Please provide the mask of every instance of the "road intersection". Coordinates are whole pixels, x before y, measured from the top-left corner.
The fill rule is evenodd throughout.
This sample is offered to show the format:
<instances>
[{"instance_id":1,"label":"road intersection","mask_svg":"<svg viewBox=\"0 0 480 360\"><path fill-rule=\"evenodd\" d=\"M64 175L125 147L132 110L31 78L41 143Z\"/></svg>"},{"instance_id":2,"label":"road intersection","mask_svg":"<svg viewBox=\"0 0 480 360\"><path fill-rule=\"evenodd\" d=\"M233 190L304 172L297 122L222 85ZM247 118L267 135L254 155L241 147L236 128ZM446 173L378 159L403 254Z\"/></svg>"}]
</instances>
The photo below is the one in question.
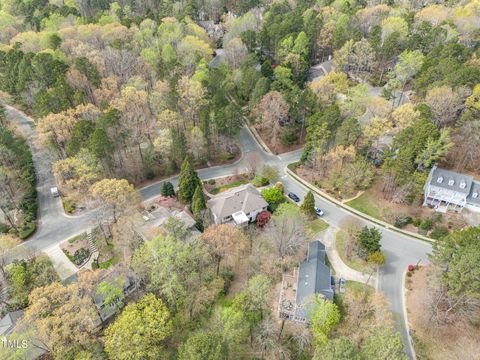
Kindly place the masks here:
<instances>
[{"instance_id":1,"label":"road intersection","mask_svg":"<svg viewBox=\"0 0 480 360\"><path fill-rule=\"evenodd\" d=\"M37 232L23 244L30 249L48 252L61 242L83 232L94 225L95 217L95 210L73 217L65 215L60 199L51 197L50 188L56 184L52 171L52 164L54 160L45 149L40 148L37 143L37 135L33 121L20 111L10 106L6 106L8 118L28 140L32 149L38 180L37 187L39 198L39 220ZM405 325L403 297L403 277L405 269L408 265L420 261L426 261L427 255L431 250L431 245L416 238L380 226L358 216L322 197L315 194L316 204L325 212L324 220L335 227L341 227L345 221L353 219L362 225L375 226L383 233L382 248L387 258L387 263L381 270L378 281L378 288L389 299L398 327L404 338L408 355L412 354ZM278 156L265 152L245 126L240 132L238 142L242 152L241 158L232 164L212 167L198 170L199 177L203 180L241 173L252 166L252 160L259 166L268 165L276 167L279 171L280 180L284 183L285 189L295 193L302 199L308 190L305 186L286 173L287 164L300 160L302 149ZM161 183L167 180L162 180L139 189L142 198L146 200L159 195ZM176 187L178 183L178 175L167 179Z\"/></svg>"}]
</instances>

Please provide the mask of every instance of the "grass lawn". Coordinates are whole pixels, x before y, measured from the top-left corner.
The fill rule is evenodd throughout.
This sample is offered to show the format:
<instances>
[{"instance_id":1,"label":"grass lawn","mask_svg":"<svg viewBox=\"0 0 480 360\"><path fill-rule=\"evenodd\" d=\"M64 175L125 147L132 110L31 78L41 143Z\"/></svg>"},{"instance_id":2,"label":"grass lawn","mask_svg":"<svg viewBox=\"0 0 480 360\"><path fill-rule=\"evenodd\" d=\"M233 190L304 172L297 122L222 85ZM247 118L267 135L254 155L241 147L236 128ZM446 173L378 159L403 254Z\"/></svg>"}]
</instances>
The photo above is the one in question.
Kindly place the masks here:
<instances>
[{"instance_id":1,"label":"grass lawn","mask_svg":"<svg viewBox=\"0 0 480 360\"><path fill-rule=\"evenodd\" d=\"M365 273L370 273L371 269L367 262L360 258L355 255L349 260L346 255L346 251L345 250L348 239L348 234L341 230L336 234L336 248L341 259L346 264L351 268L358 271Z\"/></svg>"},{"instance_id":2,"label":"grass lawn","mask_svg":"<svg viewBox=\"0 0 480 360\"><path fill-rule=\"evenodd\" d=\"M77 241L80 241L87 238L87 234L85 232L83 233L82 233L69 239L68 238L68 243L71 244L72 244Z\"/></svg>"},{"instance_id":3,"label":"grass lawn","mask_svg":"<svg viewBox=\"0 0 480 360\"><path fill-rule=\"evenodd\" d=\"M357 198L346 203L346 205L350 206L355 209L377 219L384 220L377 205L379 202L371 198L369 193L366 192Z\"/></svg>"},{"instance_id":4,"label":"grass lawn","mask_svg":"<svg viewBox=\"0 0 480 360\"><path fill-rule=\"evenodd\" d=\"M366 292L370 294L374 293L374 288L371 286L360 282L348 280L346 282L346 289L347 291L351 291L355 293L362 293Z\"/></svg>"},{"instance_id":5,"label":"grass lawn","mask_svg":"<svg viewBox=\"0 0 480 360\"><path fill-rule=\"evenodd\" d=\"M310 236L310 237L314 238L319 232L326 230L329 226L330 225L323 220L321 219L316 219L312 221L310 221L307 225L307 231Z\"/></svg>"},{"instance_id":6,"label":"grass lawn","mask_svg":"<svg viewBox=\"0 0 480 360\"><path fill-rule=\"evenodd\" d=\"M214 195L215 195L219 193L238 186L246 184L250 181L247 180L238 180L221 186L213 189L209 192Z\"/></svg>"}]
</instances>

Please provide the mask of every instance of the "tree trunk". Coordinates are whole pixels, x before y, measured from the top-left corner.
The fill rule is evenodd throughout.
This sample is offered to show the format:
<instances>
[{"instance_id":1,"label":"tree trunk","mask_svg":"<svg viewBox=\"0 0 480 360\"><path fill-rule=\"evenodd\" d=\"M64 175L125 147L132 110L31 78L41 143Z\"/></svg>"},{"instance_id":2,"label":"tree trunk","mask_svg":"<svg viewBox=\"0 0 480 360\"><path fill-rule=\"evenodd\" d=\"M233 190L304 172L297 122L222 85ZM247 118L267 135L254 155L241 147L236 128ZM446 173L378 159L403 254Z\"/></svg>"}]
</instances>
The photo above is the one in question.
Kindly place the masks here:
<instances>
[{"instance_id":1,"label":"tree trunk","mask_svg":"<svg viewBox=\"0 0 480 360\"><path fill-rule=\"evenodd\" d=\"M282 322L280 330L278 337L278 340L280 340L283 332L285 321L285 319L282 319Z\"/></svg>"}]
</instances>

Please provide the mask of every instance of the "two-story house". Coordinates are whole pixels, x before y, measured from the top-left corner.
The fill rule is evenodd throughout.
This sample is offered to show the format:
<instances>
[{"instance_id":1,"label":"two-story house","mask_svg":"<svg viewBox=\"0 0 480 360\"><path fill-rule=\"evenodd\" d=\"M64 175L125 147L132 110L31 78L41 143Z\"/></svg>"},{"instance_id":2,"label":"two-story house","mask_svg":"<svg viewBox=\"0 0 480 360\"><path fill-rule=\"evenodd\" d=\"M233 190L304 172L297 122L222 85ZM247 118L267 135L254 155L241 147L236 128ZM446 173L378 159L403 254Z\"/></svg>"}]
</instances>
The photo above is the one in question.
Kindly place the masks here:
<instances>
[{"instance_id":1,"label":"two-story house","mask_svg":"<svg viewBox=\"0 0 480 360\"><path fill-rule=\"evenodd\" d=\"M443 169L434 166L430 173L424 188L424 206L432 206L436 211L445 212L449 210L453 210L459 212L466 208L475 211L480 212L480 182L476 180L471 176Z\"/></svg>"}]
</instances>

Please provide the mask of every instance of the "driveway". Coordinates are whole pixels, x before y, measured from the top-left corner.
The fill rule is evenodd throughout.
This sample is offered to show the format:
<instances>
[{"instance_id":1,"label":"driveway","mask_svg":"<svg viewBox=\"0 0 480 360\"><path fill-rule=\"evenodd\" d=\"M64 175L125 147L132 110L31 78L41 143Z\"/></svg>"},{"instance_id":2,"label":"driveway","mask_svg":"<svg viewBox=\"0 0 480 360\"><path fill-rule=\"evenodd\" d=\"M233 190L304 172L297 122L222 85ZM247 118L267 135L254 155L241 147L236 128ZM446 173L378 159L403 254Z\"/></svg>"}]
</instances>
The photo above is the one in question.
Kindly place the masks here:
<instances>
[{"instance_id":1,"label":"driveway","mask_svg":"<svg viewBox=\"0 0 480 360\"><path fill-rule=\"evenodd\" d=\"M336 248L335 241L336 243L336 235L339 229L333 226L329 226L325 231L321 233L319 237L322 242L326 247L328 259L331 265L334 270L337 277L341 277L347 280L355 281L366 284L367 283L375 288L375 275L371 276L355 270L347 266L340 257Z\"/></svg>"},{"instance_id":2,"label":"driveway","mask_svg":"<svg viewBox=\"0 0 480 360\"><path fill-rule=\"evenodd\" d=\"M355 219L362 225L374 226L382 232L382 249L387 257L387 265L383 267L378 280L379 290L383 292L390 301L392 311L397 321L398 330L402 333L407 353L411 358L411 352L404 321L402 287L402 280L404 269L411 263L416 263L420 260L424 261L431 250L431 245L409 236L376 225L355 215L323 198L315 195L316 204L325 212L324 220L334 227L341 227L343 222L347 220ZM39 208L39 226L37 232L24 244L29 248L44 251L59 243L84 231L92 226L92 222L95 217L95 210L87 213L80 217L71 218L64 215L60 199L52 198L49 193L50 186L55 186L55 180L51 170L52 159L45 150L37 147L31 140L36 138L35 128L32 121L21 112L11 107L7 107L8 117L30 141L34 155L35 166L38 174ZM287 192L294 192L302 199L308 191L305 187L287 174L285 169L288 164L299 160L302 150L280 155L274 155L266 153L255 140L247 129L242 128L238 137L238 142L242 151L242 158L233 164L202 169L197 172L202 180L244 172L251 164L251 158L255 159L255 164L267 164L276 167L279 171L280 176L279 180L283 182ZM164 180L147 186L139 190L143 199L149 199L160 194L160 185ZM178 175L168 179L174 186L178 186Z\"/></svg>"}]
</instances>

